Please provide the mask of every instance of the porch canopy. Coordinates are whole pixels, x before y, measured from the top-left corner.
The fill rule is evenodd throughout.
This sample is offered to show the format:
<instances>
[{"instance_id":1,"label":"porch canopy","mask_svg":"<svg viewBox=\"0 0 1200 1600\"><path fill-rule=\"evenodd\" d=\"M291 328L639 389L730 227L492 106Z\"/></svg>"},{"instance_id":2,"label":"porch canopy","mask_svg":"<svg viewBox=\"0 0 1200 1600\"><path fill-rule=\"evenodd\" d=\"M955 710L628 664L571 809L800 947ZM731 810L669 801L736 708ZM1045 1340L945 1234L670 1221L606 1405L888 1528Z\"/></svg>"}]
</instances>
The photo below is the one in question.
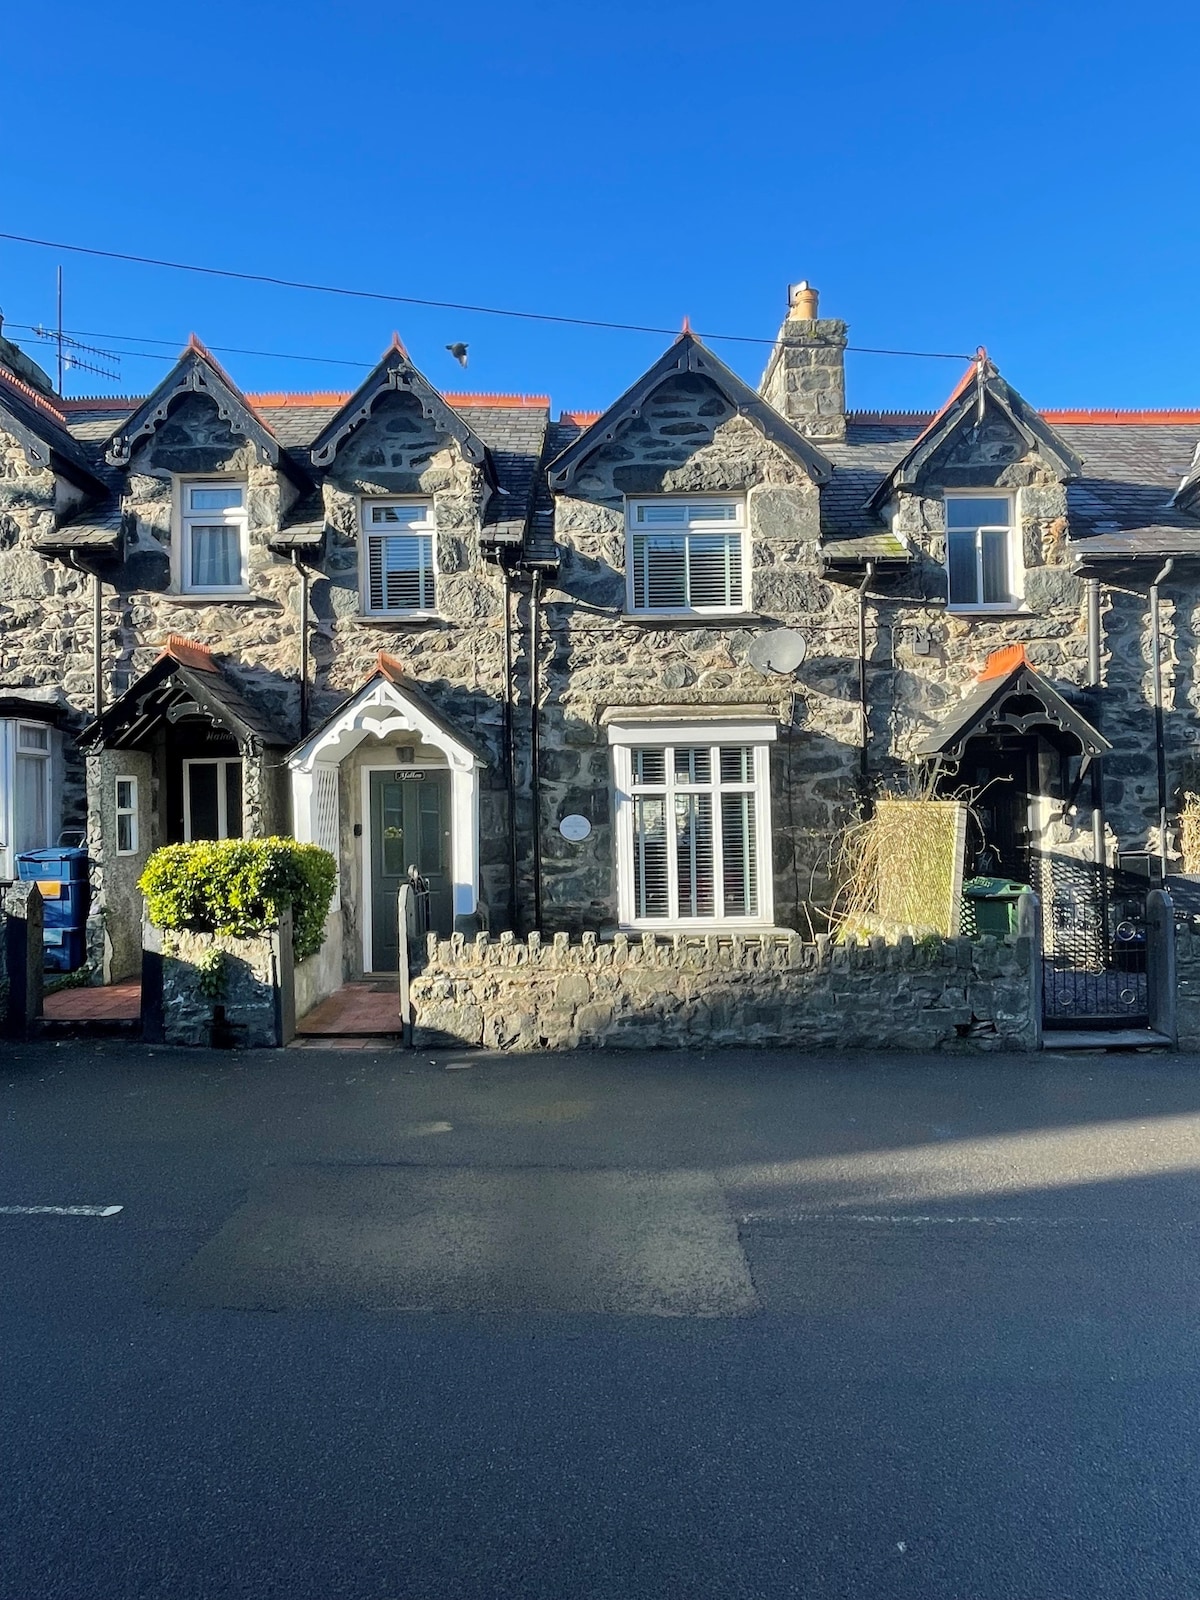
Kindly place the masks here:
<instances>
[{"instance_id":1,"label":"porch canopy","mask_svg":"<svg viewBox=\"0 0 1200 1600\"><path fill-rule=\"evenodd\" d=\"M318 729L293 749L287 761L291 770L293 818L297 838L322 845L342 864L339 812L339 776L341 764L368 737L400 743L414 738L442 755L450 774L450 821L454 919L474 917L478 907L479 851L479 771L489 764L479 747L445 718L422 688L404 673L399 661L382 651L364 682Z\"/></svg>"},{"instance_id":2,"label":"porch canopy","mask_svg":"<svg viewBox=\"0 0 1200 1600\"><path fill-rule=\"evenodd\" d=\"M152 666L82 732L83 745L109 749L143 749L163 722L174 726L187 719L198 718L226 733L240 748L289 745L288 734L251 702L205 645L172 633Z\"/></svg>"},{"instance_id":3,"label":"porch canopy","mask_svg":"<svg viewBox=\"0 0 1200 1600\"><path fill-rule=\"evenodd\" d=\"M1064 737L1076 741L1082 754L1090 759L1109 753L1113 746L1067 698L1042 677L1026 657L1024 645L1019 644L992 652L972 689L944 720L914 750L915 756L932 760L959 761L970 739L1011 734L1043 733L1057 743Z\"/></svg>"}]
</instances>

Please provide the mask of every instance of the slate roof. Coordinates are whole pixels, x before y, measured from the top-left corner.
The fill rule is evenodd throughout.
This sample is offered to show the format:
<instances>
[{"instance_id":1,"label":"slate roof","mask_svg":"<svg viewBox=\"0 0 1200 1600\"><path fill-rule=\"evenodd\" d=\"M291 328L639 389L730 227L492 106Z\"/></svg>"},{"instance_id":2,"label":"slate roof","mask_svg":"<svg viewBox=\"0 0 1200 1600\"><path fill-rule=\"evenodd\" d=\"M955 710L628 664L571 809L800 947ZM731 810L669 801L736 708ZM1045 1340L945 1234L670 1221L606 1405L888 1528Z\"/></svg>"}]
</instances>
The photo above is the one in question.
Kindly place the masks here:
<instances>
[{"instance_id":1,"label":"slate roof","mask_svg":"<svg viewBox=\"0 0 1200 1600\"><path fill-rule=\"evenodd\" d=\"M930 758L945 754L960 756L967 739L990 732L995 721L1005 722L1004 704L1013 697L1036 701L1046 715L1022 713L1037 722L1044 721L1075 736L1088 755L1110 754L1112 747L1077 706L1072 704L1030 664L1025 655L1023 644L994 652L976 682L948 715L916 748L914 755Z\"/></svg>"},{"instance_id":2,"label":"slate roof","mask_svg":"<svg viewBox=\"0 0 1200 1600\"><path fill-rule=\"evenodd\" d=\"M66 520L34 541L35 548L46 554L52 555L73 551L88 552L99 555L116 555L121 551L124 526L124 518L118 497L110 496Z\"/></svg>"},{"instance_id":3,"label":"slate roof","mask_svg":"<svg viewBox=\"0 0 1200 1600\"><path fill-rule=\"evenodd\" d=\"M1073 550L1079 559L1149 559L1175 551L1172 542L1178 535L1180 553L1191 548L1200 532L1200 518L1175 503L1176 492L1191 469L1200 435L1200 412L1097 412L1046 410L1042 419L1079 460L1081 475L1067 486ZM524 528L526 556L541 563L554 562L553 505L543 467L565 451L594 419L565 415L551 422L548 400L473 396L445 396L492 453L499 486L510 492L491 495L483 535L498 544L516 544ZM837 562L852 563L856 557L851 541L867 537L857 559L879 559L878 537L887 532L867 502L932 421L934 413L850 413L845 442L822 442L821 449L834 468L821 492L823 541ZM247 397L298 467L307 459L307 447L345 402L345 394ZM64 401L61 408L82 460L102 481L114 482L112 469L104 467L102 444L141 401ZM288 527L309 528L301 501L290 515ZM95 525L113 532L109 511Z\"/></svg>"},{"instance_id":4,"label":"slate roof","mask_svg":"<svg viewBox=\"0 0 1200 1600\"><path fill-rule=\"evenodd\" d=\"M195 701L241 742L252 740L269 747L284 748L291 742L289 731L278 726L262 708L252 702L223 661L215 659L208 650L172 635L160 656L133 684L80 733L82 745L97 744L107 749L134 746L165 711L171 694L154 693L176 683Z\"/></svg>"}]
</instances>

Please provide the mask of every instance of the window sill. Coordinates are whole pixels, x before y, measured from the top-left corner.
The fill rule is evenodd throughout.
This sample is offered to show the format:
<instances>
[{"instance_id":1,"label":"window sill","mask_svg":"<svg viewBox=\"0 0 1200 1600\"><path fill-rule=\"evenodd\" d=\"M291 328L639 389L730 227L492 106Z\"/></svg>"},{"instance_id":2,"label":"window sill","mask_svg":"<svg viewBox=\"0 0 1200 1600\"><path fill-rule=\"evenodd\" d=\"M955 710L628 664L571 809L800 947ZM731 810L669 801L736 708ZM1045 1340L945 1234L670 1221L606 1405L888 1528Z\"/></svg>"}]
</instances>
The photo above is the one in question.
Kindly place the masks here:
<instances>
[{"instance_id":1,"label":"window sill","mask_svg":"<svg viewBox=\"0 0 1200 1600\"><path fill-rule=\"evenodd\" d=\"M443 621L439 614L430 612L385 614L379 615L359 612L349 618L354 626L387 629L397 629L409 627L429 627L438 625Z\"/></svg>"},{"instance_id":2,"label":"window sill","mask_svg":"<svg viewBox=\"0 0 1200 1600\"><path fill-rule=\"evenodd\" d=\"M619 614L619 621L654 626L661 625L673 626L709 627L731 624L742 625L764 621L760 614L748 611L734 612L634 612L624 611Z\"/></svg>"},{"instance_id":3,"label":"window sill","mask_svg":"<svg viewBox=\"0 0 1200 1600\"><path fill-rule=\"evenodd\" d=\"M1009 605L980 606L976 607L947 605L946 609L948 615L967 618L1011 617L1032 614L1031 608L1023 603Z\"/></svg>"},{"instance_id":4,"label":"window sill","mask_svg":"<svg viewBox=\"0 0 1200 1600\"><path fill-rule=\"evenodd\" d=\"M187 606L224 605L255 605L270 608L274 610L282 610L280 603L272 599L255 595L247 591L214 591L209 593L187 593L167 592L161 597L173 604Z\"/></svg>"},{"instance_id":5,"label":"window sill","mask_svg":"<svg viewBox=\"0 0 1200 1600\"><path fill-rule=\"evenodd\" d=\"M790 934L792 930L780 928L771 921L708 921L700 919L693 919L689 921L670 923L620 923L615 931L632 936L650 933L672 936L687 933L722 936L745 935Z\"/></svg>"}]
</instances>

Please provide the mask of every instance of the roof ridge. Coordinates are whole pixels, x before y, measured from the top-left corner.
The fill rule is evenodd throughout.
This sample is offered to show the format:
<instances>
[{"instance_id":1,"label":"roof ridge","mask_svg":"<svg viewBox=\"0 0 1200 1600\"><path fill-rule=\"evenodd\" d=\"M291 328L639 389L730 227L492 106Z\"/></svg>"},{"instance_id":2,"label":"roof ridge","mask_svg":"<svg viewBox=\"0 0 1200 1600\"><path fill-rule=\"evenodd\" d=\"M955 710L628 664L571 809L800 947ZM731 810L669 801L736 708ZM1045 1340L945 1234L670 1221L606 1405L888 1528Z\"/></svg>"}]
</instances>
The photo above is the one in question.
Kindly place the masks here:
<instances>
[{"instance_id":1,"label":"roof ridge","mask_svg":"<svg viewBox=\"0 0 1200 1600\"><path fill-rule=\"evenodd\" d=\"M0 366L0 380L18 392L38 409L42 411L59 424L65 426L65 414L43 394L25 382L4 366Z\"/></svg>"}]
</instances>

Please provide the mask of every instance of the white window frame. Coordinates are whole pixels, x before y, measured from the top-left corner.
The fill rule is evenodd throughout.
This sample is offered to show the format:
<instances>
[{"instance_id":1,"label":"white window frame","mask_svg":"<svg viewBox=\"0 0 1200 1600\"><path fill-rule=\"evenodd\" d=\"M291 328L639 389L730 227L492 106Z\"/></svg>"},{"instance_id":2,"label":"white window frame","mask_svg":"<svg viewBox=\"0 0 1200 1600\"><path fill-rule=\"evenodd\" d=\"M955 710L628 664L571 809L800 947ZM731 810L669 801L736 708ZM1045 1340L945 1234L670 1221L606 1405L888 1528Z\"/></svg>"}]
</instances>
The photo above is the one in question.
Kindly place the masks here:
<instances>
[{"instance_id":1,"label":"white window frame","mask_svg":"<svg viewBox=\"0 0 1200 1600\"><path fill-rule=\"evenodd\" d=\"M608 730L614 761L619 926L633 930L705 931L771 928L774 924L770 776L770 747L778 733L774 723L754 722L734 723L715 720L691 723L613 723ZM720 861L719 805L714 804L714 911L712 917L679 917L676 851L667 849L668 897L676 915L637 917L634 851L634 798L642 789L633 783L632 752L635 747L703 747L711 750L712 780L708 784L683 786L690 793L711 793L717 802L723 789L745 792L746 784L722 784L719 775L719 747L744 745L752 748L758 911L753 917L724 915L724 873L717 869ZM669 815L676 785L668 763L666 791Z\"/></svg>"},{"instance_id":2,"label":"white window frame","mask_svg":"<svg viewBox=\"0 0 1200 1600\"><path fill-rule=\"evenodd\" d=\"M627 497L625 508L626 613L635 617L662 616L744 615L749 612L752 577L751 546L746 496L742 494L728 495L676 495ZM634 534L655 532L704 533L724 532L737 534L740 548L741 602L735 605L702 606L685 604L666 607L639 606L635 604L635 573ZM732 505L735 509L735 518L693 528L682 518L677 526L658 524L653 527L638 526L637 520L640 508L652 505L659 506L674 502L681 506ZM689 568L685 556L685 574Z\"/></svg>"},{"instance_id":3,"label":"white window frame","mask_svg":"<svg viewBox=\"0 0 1200 1600\"><path fill-rule=\"evenodd\" d=\"M241 770L241 777L243 804L243 817L238 819L241 831L235 837L244 837L245 765L242 757L228 757L185 758L182 762L183 778L184 842L194 842L192 832L190 784L190 769L199 766L213 766L218 768L217 785L217 813L218 841L228 839L228 790L225 770L234 765Z\"/></svg>"},{"instance_id":4,"label":"white window frame","mask_svg":"<svg viewBox=\"0 0 1200 1600\"><path fill-rule=\"evenodd\" d=\"M18 762L24 757L42 762L42 779L48 835L44 844L33 848L50 848L53 844L57 829L56 805L58 800L55 769L57 742L54 729L47 723L31 719L18 719L5 722L11 742L8 747L11 753L4 764L7 768L3 808L7 837L4 843L4 851L9 857L7 868L12 877L16 877L17 829L16 806ZM31 732L45 743L31 743L28 738Z\"/></svg>"},{"instance_id":5,"label":"white window frame","mask_svg":"<svg viewBox=\"0 0 1200 1600\"><path fill-rule=\"evenodd\" d=\"M117 856L133 856L138 854L140 842L138 777L134 774L118 774L114 780L114 809L115 821L114 838ZM126 849L120 846L121 822L124 817L130 818L130 846ZM121 787L126 784L130 786L130 803L124 807L121 803Z\"/></svg>"},{"instance_id":6,"label":"white window frame","mask_svg":"<svg viewBox=\"0 0 1200 1600\"><path fill-rule=\"evenodd\" d=\"M1021 530L1018 491L994 488L945 489L942 496L945 543L945 560L947 609L955 613L1013 613L1024 608L1024 567L1020 545ZM979 535L984 532L1004 531L1007 536L1007 561L1008 585L1011 597L1007 602L991 601L965 602L952 600L950 589L950 537L948 500L1007 499L1009 506L1008 525L992 524L981 525L976 531L976 574L979 594L983 592L982 548Z\"/></svg>"},{"instance_id":7,"label":"white window frame","mask_svg":"<svg viewBox=\"0 0 1200 1600\"><path fill-rule=\"evenodd\" d=\"M241 595L249 592L248 577L249 534L248 509L248 481L240 478L192 477L178 479L178 499L179 551L178 586L181 593L200 595ZM237 527L239 535L239 581L234 585L200 585L191 582L192 550L191 531L193 526L212 526L216 524ZM190 491L198 488L240 489L242 499L241 506L224 508L214 511L190 511Z\"/></svg>"},{"instance_id":8,"label":"white window frame","mask_svg":"<svg viewBox=\"0 0 1200 1600\"><path fill-rule=\"evenodd\" d=\"M417 619L436 618L440 580L437 558L437 534L435 505L431 497L377 496L363 496L359 503L360 545L360 599L362 615L370 617ZM373 529L369 521L370 507L422 507L428 512L425 528L417 528L418 535L428 533L430 547L428 575L433 587L433 606L402 608L383 607L377 609L371 605L370 580L370 557L372 540L388 537L386 531Z\"/></svg>"}]
</instances>

